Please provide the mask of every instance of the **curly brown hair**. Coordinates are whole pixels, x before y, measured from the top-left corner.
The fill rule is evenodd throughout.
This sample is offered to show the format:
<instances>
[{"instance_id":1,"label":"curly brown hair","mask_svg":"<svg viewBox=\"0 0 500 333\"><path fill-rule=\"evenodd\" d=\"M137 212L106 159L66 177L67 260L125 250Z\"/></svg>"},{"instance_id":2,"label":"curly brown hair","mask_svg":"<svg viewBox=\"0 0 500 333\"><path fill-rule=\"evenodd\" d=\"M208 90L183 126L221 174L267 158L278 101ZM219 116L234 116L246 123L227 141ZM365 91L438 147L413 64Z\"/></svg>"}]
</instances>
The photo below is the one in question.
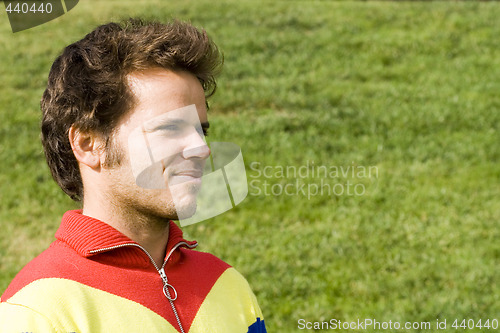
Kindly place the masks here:
<instances>
[{"instance_id":1,"label":"curly brown hair","mask_svg":"<svg viewBox=\"0 0 500 333\"><path fill-rule=\"evenodd\" d=\"M76 201L83 200L83 186L78 163L73 153L68 136L69 130L73 125L80 131L97 134L104 139L106 151L110 150L112 133L118 122L134 104L133 96L127 85L127 75L133 72L156 67L190 72L198 78L208 99L216 90L215 78L222 66L223 58L217 47L204 30L200 30L188 23L175 20L169 23L147 22L137 19L129 19L120 23L109 23L98 27L81 40L66 47L53 64L49 74L47 87L41 100L42 120L41 124L42 142L46 158L53 177L66 194Z\"/></svg>"}]
</instances>

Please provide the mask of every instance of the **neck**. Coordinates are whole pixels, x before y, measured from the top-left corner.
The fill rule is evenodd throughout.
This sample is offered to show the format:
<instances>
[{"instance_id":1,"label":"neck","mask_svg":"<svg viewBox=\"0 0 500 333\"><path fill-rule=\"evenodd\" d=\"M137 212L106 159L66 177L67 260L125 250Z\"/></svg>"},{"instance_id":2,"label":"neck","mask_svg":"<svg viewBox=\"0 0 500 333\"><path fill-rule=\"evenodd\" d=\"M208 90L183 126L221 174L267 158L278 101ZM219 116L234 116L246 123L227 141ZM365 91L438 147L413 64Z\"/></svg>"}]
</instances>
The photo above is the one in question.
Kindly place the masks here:
<instances>
[{"instance_id":1,"label":"neck","mask_svg":"<svg viewBox=\"0 0 500 333\"><path fill-rule=\"evenodd\" d=\"M111 226L142 246L151 256L158 267L162 266L165 256L169 233L169 222L164 218L138 211L132 208L132 205L119 205L113 204L109 198L99 198L95 196L88 196L89 200L84 200L82 214L95 218Z\"/></svg>"}]
</instances>

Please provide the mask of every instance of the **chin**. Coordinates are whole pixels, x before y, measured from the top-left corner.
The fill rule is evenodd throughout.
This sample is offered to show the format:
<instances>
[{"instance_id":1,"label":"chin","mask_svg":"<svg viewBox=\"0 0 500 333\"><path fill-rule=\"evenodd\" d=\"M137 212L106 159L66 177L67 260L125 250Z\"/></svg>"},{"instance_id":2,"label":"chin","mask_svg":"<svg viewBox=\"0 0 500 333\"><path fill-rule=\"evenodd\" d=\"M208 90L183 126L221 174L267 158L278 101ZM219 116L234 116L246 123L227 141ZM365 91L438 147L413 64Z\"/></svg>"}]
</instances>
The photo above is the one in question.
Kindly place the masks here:
<instances>
[{"instance_id":1,"label":"chin","mask_svg":"<svg viewBox=\"0 0 500 333\"><path fill-rule=\"evenodd\" d=\"M171 191L176 213L178 219L186 219L192 216L196 213L197 207L197 196L200 189L200 185L196 184L183 183L175 186L171 187Z\"/></svg>"},{"instance_id":2,"label":"chin","mask_svg":"<svg viewBox=\"0 0 500 333\"><path fill-rule=\"evenodd\" d=\"M182 219L186 219L192 217L196 212L197 208L197 204L196 199L192 200L190 200L186 199L175 203L176 214L178 220Z\"/></svg>"}]
</instances>

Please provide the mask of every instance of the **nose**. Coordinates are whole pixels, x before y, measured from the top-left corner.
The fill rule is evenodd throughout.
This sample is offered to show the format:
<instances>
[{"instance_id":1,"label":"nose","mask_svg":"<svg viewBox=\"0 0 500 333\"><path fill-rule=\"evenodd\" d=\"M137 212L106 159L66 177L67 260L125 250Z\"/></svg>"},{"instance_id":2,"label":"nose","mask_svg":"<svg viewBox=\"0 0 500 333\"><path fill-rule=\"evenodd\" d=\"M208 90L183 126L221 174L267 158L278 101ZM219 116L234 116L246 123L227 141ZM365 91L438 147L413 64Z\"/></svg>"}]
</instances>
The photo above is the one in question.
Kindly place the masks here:
<instances>
[{"instance_id":1,"label":"nose","mask_svg":"<svg viewBox=\"0 0 500 333\"><path fill-rule=\"evenodd\" d=\"M193 133L189 135L186 139L187 142L183 151L182 154L185 159L196 158L205 159L209 157L211 152L205 140L203 135L200 135L197 131L193 131Z\"/></svg>"}]
</instances>

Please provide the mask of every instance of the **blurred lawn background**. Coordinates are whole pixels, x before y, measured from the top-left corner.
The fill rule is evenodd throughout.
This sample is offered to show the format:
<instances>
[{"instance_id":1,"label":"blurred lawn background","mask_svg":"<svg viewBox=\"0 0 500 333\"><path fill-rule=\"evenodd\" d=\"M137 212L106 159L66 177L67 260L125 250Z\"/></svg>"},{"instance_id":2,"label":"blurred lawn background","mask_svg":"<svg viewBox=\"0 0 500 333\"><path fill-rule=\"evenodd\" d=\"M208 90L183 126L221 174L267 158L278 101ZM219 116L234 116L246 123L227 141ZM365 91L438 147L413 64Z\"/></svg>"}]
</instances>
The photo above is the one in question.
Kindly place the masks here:
<instances>
[{"instance_id":1,"label":"blurred lawn background","mask_svg":"<svg viewBox=\"0 0 500 333\"><path fill-rule=\"evenodd\" d=\"M52 181L39 140L39 102L52 62L64 46L83 37L98 24L130 16L167 20L174 16L206 29L225 54L225 65L217 93L210 102L211 141L231 141L242 147L249 181L253 181L248 198L234 209L214 219L183 228L189 237L199 240L200 250L211 252L237 268L249 281L260 302L270 332L297 332L297 320L320 321L334 318L343 321L371 318L381 321L448 321L448 332L453 319L500 319L500 200L500 4L485 2L352 2L300 1L254 2L85 0L63 17L27 31L12 34L2 5L0 28L0 228L0 294L17 272L51 242L63 212L76 207ZM269 178L262 174L266 166L301 167L363 167L376 166L376 178L312 176L282 178L274 173ZM364 195L265 194L264 181L276 191L297 181L301 184L346 184L346 180L364 185Z\"/></svg>"}]
</instances>

